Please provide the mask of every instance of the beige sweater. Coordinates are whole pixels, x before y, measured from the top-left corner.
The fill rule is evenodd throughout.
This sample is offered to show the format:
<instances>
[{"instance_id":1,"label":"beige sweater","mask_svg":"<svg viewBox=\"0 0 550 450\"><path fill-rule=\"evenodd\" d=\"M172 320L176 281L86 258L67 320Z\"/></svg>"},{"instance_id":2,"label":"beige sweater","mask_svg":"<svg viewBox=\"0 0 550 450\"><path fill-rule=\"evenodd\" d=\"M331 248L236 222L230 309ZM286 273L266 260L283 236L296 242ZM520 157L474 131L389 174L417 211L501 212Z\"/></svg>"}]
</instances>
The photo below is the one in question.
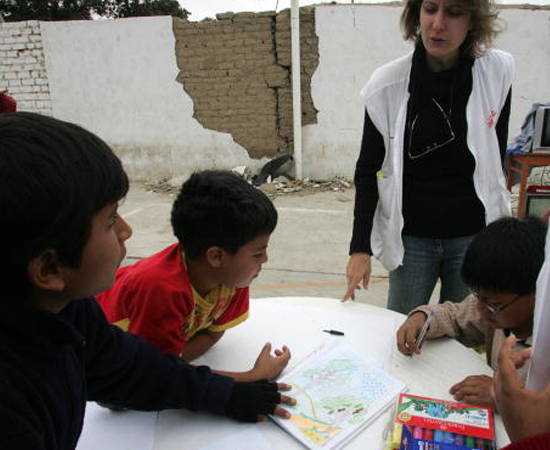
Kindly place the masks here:
<instances>
[{"instance_id":1,"label":"beige sweater","mask_svg":"<svg viewBox=\"0 0 550 450\"><path fill-rule=\"evenodd\" d=\"M448 336L457 340L468 347L485 344L488 364L495 370L497 366L497 359L499 351L506 337L502 329L494 329L484 322L477 308L477 301L474 296L470 295L460 303L446 302L442 304L421 306L413 310L409 315L421 311L428 315L431 310L435 312L427 334L427 339L432 339L444 336ZM531 335L528 339L520 341L516 344L515 350L520 350L530 347L532 343ZM521 378L526 379L528 368L528 364L518 370Z\"/></svg>"}]
</instances>

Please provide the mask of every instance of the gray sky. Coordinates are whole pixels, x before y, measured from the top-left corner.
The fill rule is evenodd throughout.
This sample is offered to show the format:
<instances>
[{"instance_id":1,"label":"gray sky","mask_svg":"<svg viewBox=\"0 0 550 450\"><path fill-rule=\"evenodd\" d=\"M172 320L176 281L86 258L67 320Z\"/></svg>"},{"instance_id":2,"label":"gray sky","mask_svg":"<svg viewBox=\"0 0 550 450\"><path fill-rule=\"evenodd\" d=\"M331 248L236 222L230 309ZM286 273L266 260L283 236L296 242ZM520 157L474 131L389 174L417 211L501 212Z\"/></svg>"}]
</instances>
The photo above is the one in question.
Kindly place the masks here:
<instances>
[{"instance_id":1,"label":"gray sky","mask_svg":"<svg viewBox=\"0 0 550 450\"><path fill-rule=\"evenodd\" d=\"M193 14L188 18L193 21L199 21L206 17L215 18L215 14L230 11L236 12L253 11L255 12L273 10L279 11L290 7L291 0L178 0L182 6ZM528 1L516 0L497 0L497 3L504 4L520 4L527 3L539 5L550 5L550 0L532 0ZM317 3L322 3L322 0L299 0L299 5L304 6ZM353 3L353 0L339 0L338 3ZM355 3L370 3L366 0L356 0ZM385 0L374 0L380 2Z\"/></svg>"}]
</instances>

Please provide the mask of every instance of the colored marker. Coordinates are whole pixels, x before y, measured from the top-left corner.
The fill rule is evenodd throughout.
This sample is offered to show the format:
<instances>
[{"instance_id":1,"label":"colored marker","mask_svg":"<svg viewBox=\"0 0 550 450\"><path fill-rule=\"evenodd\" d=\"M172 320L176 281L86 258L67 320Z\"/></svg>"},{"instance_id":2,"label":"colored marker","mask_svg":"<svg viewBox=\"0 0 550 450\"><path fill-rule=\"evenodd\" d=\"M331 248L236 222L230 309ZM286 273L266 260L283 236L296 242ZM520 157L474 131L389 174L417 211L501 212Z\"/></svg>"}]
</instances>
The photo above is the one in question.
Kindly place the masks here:
<instances>
[{"instance_id":1,"label":"colored marker","mask_svg":"<svg viewBox=\"0 0 550 450\"><path fill-rule=\"evenodd\" d=\"M434 442L438 442L443 443L444 441L443 432L440 430L435 429L433 434Z\"/></svg>"},{"instance_id":2,"label":"colored marker","mask_svg":"<svg viewBox=\"0 0 550 450\"><path fill-rule=\"evenodd\" d=\"M425 428L424 431L424 438L425 440L429 440L433 441L433 430L428 428Z\"/></svg>"},{"instance_id":3,"label":"colored marker","mask_svg":"<svg viewBox=\"0 0 550 450\"><path fill-rule=\"evenodd\" d=\"M399 423L396 423L393 428L392 432L391 443L391 448L395 450L399 449L400 448L402 433L402 429L403 425Z\"/></svg>"},{"instance_id":4,"label":"colored marker","mask_svg":"<svg viewBox=\"0 0 550 450\"><path fill-rule=\"evenodd\" d=\"M423 429L424 428L420 427L416 426L418 427L414 427L413 432L413 437L416 439L423 439L424 434Z\"/></svg>"},{"instance_id":5,"label":"colored marker","mask_svg":"<svg viewBox=\"0 0 550 450\"><path fill-rule=\"evenodd\" d=\"M462 446L464 446L464 440L465 442L464 435L458 434L457 434L455 436L455 445Z\"/></svg>"},{"instance_id":6,"label":"colored marker","mask_svg":"<svg viewBox=\"0 0 550 450\"><path fill-rule=\"evenodd\" d=\"M476 448L480 450L485 450L485 443L484 439L480 438L476 438Z\"/></svg>"},{"instance_id":7,"label":"colored marker","mask_svg":"<svg viewBox=\"0 0 550 450\"><path fill-rule=\"evenodd\" d=\"M471 436L466 436L465 441L465 446L471 448L475 448L475 439Z\"/></svg>"},{"instance_id":8,"label":"colored marker","mask_svg":"<svg viewBox=\"0 0 550 450\"><path fill-rule=\"evenodd\" d=\"M443 442L445 443L454 444L455 440L454 441L454 436L452 432L444 432L443 435Z\"/></svg>"},{"instance_id":9,"label":"colored marker","mask_svg":"<svg viewBox=\"0 0 550 450\"><path fill-rule=\"evenodd\" d=\"M333 335L343 336L344 334L344 332L336 330L324 330L322 331L330 334Z\"/></svg>"}]
</instances>

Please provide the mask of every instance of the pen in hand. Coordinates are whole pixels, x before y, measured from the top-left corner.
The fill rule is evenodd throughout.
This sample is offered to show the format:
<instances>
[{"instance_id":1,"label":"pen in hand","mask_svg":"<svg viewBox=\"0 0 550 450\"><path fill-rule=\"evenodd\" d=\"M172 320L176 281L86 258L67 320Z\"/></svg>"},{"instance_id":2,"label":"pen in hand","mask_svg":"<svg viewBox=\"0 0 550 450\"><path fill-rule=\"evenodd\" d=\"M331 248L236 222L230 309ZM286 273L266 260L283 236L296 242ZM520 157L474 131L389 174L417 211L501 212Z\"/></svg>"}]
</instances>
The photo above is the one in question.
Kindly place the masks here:
<instances>
[{"instance_id":1,"label":"pen in hand","mask_svg":"<svg viewBox=\"0 0 550 450\"><path fill-rule=\"evenodd\" d=\"M324 330L322 331L333 335L343 336L344 334L344 332L336 330Z\"/></svg>"},{"instance_id":2,"label":"pen in hand","mask_svg":"<svg viewBox=\"0 0 550 450\"><path fill-rule=\"evenodd\" d=\"M418 353L425 339L432 320L433 316L435 316L435 311L430 311L428 316L422 328L416 341L416 345L417 351Z\"/></svg>"}]
</instances>

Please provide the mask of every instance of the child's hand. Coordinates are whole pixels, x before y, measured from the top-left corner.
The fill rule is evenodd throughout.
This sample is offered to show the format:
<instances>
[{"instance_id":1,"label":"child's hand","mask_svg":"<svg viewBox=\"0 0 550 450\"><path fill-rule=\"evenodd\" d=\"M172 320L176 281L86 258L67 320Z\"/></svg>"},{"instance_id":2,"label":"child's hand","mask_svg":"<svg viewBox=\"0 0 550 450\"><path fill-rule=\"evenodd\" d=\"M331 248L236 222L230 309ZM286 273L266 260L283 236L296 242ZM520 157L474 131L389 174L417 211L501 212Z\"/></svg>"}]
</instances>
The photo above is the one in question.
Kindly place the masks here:
<instances>
[{"instance_id":1,"label":"child's hand","mask_svg":"<svg viewBox=\"0 0 550 450\"><path fill-rule=\"evenodd\" d=\"M427 319L426 313L419 311L408 317L398 330L396 339L398 350L403 354L410 357L413 353L420 354L420 350L417 346L417 339L423 326Z\"/></svg>"},{"instance_id":2,"label":"child's hand","mask_svg":"<svg viewBox=\"0 0 550 450\"><path fill-rule=\"evenodd\" d=\"M271 344L269 342L265 344L256 361L253 368L250 373L253 380L263 380L261 379L273 380L277 378L286 366L291 356L290 350L287 346L283 346L282 350L277 348L274 352L274 355L271 354Z\"/></svg>"},{"instance_id":3,"label":"child's hand","mask_svg":"<svg viewBox=\"0 0 550 450\"><path fill-rule=\"evenodd\" d=\"M520 379L516 370L528 357L528 352L524 351L517 353L513 351L517 339L511 334L502 346L499 353L497 370L495 374L494 389L497 404L505 427L510 439L514 441L541 434L550 432L550 382L544 389L539 392L532 391L525 389L524 384Z\"/></svg>"},{"instance_id":4,"label":"child's hand","mask_svg":"<svg viewBox=\"0 0 550 450\"><path fill-rule=\"evenodd\" d=\"M453 396L455 400L473 405L487 407L494 409L497 409L491 394L493 387L493 378L485 375L467 376L464 380L451 387L450 392Z\"/></svg>"},{"instance_id":5,"label":"child's hand","mask_svg":"<svg viewBox=\"0 0 550 450\"><path fill-rule=\"evenodd\" d=\"M267 419L267 414L273 414L279 417L287 419L291 417L290 413L280 406L280 404L295 405L296 401L295 399L279 393L278 391L287 391L291 389L291 386L287 384L270 382L263 380L253 382L235 382L232 392L226 407L226 412L227 416L239 421L250 422L262 421Z\"/></svg>"}]
</instances>

